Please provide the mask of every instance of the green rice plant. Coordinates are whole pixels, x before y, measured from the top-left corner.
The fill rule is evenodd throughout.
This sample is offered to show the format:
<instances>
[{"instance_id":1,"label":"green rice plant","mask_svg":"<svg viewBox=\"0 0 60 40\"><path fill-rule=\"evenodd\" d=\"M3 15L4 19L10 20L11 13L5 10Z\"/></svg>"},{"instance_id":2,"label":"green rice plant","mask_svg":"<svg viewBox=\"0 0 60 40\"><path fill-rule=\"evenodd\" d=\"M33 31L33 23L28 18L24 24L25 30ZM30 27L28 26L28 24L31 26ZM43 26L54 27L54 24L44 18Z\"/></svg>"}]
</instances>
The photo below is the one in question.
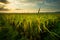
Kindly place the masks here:
<instances>
[{"instance_id":1,"label":"green rice plant","mask_svg":"<svg viewBox=\"0 0 60 40\"><path fill-rule=\"evenodd\" d=\"M55 15L51 15L49 14L50 15L43 14L45 15L40 14L42 15L38 14L40 15L34 14L25 14L27 15L21 14L12 14L8 15L10 14L4 14L6 15L1 14L0 17L0 40L59 40L60 38L60 30L59 32L60 28L60 18L59 20L60 17Z\"/></svg>"}]
</instances>

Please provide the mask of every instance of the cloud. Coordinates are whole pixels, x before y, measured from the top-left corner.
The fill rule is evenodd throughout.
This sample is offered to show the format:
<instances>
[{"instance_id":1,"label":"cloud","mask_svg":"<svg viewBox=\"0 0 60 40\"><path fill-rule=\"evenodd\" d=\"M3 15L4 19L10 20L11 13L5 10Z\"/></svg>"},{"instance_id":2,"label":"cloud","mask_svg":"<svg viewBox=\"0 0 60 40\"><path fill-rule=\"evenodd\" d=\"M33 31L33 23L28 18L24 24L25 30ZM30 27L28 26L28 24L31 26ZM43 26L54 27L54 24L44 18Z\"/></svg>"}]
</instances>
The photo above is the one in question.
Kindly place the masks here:
<instances>
[{"instance_id":1,"label":"cloud","mask_svg":"<svg viewBox=\"0 0 60 40\"><path fill-rule=\"evenodd\" d=\"M8 1L6 0L0 0L0 2L4 3L8 3Z\"/></svg>"},{"instance_id":2,"label":"cloud","mask_svg":"<svg viewBox=\"0 0 60 40\"><path fill-rule=\"evenodd\" d=\"M38 7L37 8L38 3L39 5L43 3L44 0L17 0L19 3L21 8L22 6L23 8L27 9L25 8L30 9L37 9Z\"/></svg>"},{"instance_id":3,"label":"cloud","mask_svg":"<svg viewBox=\"0 0 60 40\"><path fill-rule=\"evenodd\" d=\"M23 3L34 3L39 2L44 0L17 0Z\"/></svg>"},{"instance_id":4,"label":"cloud","mask_svg":"<svg viewBox=\"0 0 60 40\"><path fill-rule=\"evenodd\" d=\"M0 2L4 3L5 4L7 2L11 2L9 3L5 5L4 5L3 9L12 9L12 8L16 9L14 8L19 9L32 9L37 8L37 3L42 3L43 0L0 0Z\"/></svg>"},{"instance_id":5,"label":"cloud","mask_svg":"<svg viewBox=\"0 0 60 40\"><path fill-rule=\"evenodd\" d=\"M3 8L5 7L5 4L1 2L0 3L0 11L5 10L9 10L7 9Z\"/></svg>"},{"instance_id":6,"label":"cloud","mask_svg":"<svg viewBox=\"0 0 60 40\"><path fill-rule=\"evenodd\" d=\"M57 9L58 8L59 10L60 6L60 0L0 0L1 3L4 3L0 5L0 10L11 9L27 9L25 10L32 9L37 9L41 7L41 9L45 9L43 8L48 9ZM9 2L9 3L8 4L8 2ZM7 3L7 4L6 5L6 3ZM2 6L1 7L1 5L2 5Z\"/></svg>"},{"instance_id":7,"label":"cloud","mask_svg":"<svg viewBox=\"0 0 60 40\"><path fill-rule=\"evenodd\" d=\"M57 6L60 5L60 0L45 0L45 2L46 4L57 5Z\"/></svg>"},{"instance_id":8,"label":"cloud","mask_svg":"<svg viewBox=\"0 0 60 40\"><path fill-rule=\"evenodd\" d=\"M18 2L14 0L0 0L0 11L3 10L12 10L13 8L13 10L17 9L18 5L17 4Z\"/></svg>"},{"instance_id":9,"label":"cloud","mask_svg":"<svg viewBox=\"0 0 60 40\"><path fill-rule=\"evenodd\" d=\"M44 0L49 3L60 2L60 0Z\"/></svg>"},{"instance_id":10,"label":"cloud","mask_svg":"<svg viewBox=\"0 0 60 40\"><path fill-rule=\"evenodd\" d=\"M7 3L10 3L6 0L0 0L0 11L5 10L9 10L7 9L4 8Z\"/></svg>"},{"instance_id":11,"label":"cloud","mask_svg":"<svg viewBox=\"0 0 60 40\"><path fill-rule=\"evenodd\" d=\"M44 1L44 6L47 6L47 8L52 8L52 9L60 9L60 0L46 0ZM45 8L46 8L46 7Z\"/></svg>"}]
</instances>

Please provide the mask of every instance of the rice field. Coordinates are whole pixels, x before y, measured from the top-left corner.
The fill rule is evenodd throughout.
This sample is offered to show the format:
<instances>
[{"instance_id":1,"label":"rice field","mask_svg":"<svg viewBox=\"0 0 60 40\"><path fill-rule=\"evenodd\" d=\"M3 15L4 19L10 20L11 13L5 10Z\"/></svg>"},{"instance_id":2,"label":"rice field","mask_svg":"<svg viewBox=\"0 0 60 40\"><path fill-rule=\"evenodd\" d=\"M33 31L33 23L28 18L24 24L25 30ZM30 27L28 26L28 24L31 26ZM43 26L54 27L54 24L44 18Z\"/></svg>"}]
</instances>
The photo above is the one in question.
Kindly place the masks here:
<instances>
[{"instance_id":1,"label":"rice field","mask_svg":"<svg viewBox=\"0 0 60 40\"><path fill-rule=\"evenodd\" d=\"M59 40L60 38L60 15L59 17L60 14L19 14L15 13L17 14L0 14L0 40Z\"/></svg>"}]
</instances>

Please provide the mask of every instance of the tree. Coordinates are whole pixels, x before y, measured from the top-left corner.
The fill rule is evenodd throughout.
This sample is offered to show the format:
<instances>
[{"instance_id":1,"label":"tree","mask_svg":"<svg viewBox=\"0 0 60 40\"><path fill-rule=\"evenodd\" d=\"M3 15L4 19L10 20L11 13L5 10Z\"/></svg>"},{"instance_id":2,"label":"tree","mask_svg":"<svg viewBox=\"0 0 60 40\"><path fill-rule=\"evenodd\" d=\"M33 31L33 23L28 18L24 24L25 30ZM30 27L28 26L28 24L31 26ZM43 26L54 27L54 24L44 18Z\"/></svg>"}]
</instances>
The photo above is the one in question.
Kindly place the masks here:
<instances>
[{"instance_id":1,"label":"tree","mask_svg":"<svg viewBox=\"0 0 60 40\"><path fill-rule=\"evenodd\" d=\"M40 13L40 7L38 10L38 13Z\"/></svg>"}]
</instances>

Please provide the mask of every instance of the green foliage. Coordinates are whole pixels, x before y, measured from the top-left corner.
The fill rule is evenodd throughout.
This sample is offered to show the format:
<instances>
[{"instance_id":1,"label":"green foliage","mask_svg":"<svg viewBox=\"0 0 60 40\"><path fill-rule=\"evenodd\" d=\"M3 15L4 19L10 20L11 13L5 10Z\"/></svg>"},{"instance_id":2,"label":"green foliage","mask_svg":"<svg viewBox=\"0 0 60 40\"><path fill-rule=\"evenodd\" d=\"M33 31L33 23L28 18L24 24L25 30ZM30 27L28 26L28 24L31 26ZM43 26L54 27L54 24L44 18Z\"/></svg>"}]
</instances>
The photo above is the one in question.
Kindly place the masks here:
<instances>
[{"instance_id":1,"label":"green foliage","mask_svg":"<svg viewBox=\"0 0 60 40\"><path fill-rule=\"evenodd\" d=\"M60 17L56 15L52 15L48 14L50 15L43 14L45 15L40 14L42 15L38 14L40 15L35 14L31 14L27 15L26 13L26 15L22 14L24 15L20 14L15 15L17 14L12 14L8 15L10 14L4 14L6 15L1 14L0 17L0 40L59 40L60 38Z\"/></svg>"}]
</instances>

